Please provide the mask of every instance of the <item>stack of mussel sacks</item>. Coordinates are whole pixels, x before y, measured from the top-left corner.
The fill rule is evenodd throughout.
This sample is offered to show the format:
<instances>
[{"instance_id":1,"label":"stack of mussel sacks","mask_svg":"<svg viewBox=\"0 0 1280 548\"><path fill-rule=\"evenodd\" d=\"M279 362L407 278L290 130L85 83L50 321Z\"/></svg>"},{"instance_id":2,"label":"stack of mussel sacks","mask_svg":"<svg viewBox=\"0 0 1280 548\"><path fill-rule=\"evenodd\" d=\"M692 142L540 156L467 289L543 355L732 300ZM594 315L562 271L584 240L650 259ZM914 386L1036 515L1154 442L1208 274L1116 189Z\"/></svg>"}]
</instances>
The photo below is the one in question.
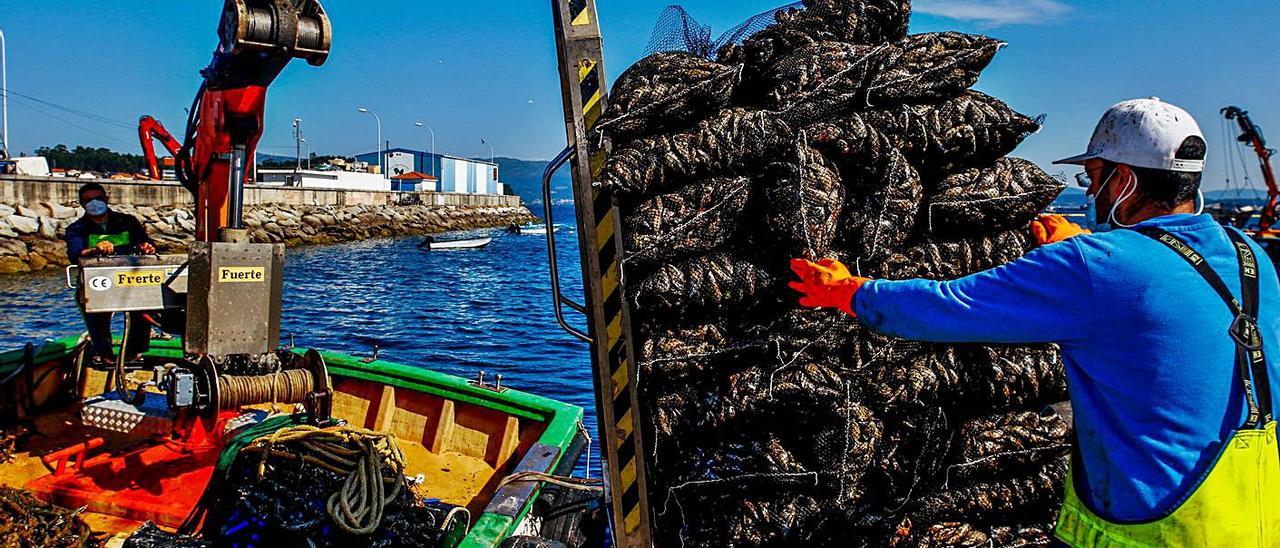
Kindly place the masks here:
<instances>
[{"instance_id":1,"label":"stack of mussel sacks","mask_svg":"<svg viewBox=\"0 0 1280 548\"><path fill-rule=\"evenodd\" d=\"M1065 378L1054 347L925 344L879 335L837 312L801 309L787 287L789 258L839 258L861 275L886 279L961 277L1015 260L1036 246L1026 226L1063 190L1061 184L1028 161L1007 157L1040 123L971 88L1003 44L988 37L951 32L908 35L909 0L805 0L803 7L781 9L767 28L720 50L713 60L681 52L658 52L638 62L619 77L593 146L607 150L608 161L596 184L619 198L626 247L623 275L636 333L639 384L648 424L650 500L662 545L1002 546L1046 544L1062 493L1069 457L1070 425L1047 407L1066 399Z\"/></svg>"}]
</instances>

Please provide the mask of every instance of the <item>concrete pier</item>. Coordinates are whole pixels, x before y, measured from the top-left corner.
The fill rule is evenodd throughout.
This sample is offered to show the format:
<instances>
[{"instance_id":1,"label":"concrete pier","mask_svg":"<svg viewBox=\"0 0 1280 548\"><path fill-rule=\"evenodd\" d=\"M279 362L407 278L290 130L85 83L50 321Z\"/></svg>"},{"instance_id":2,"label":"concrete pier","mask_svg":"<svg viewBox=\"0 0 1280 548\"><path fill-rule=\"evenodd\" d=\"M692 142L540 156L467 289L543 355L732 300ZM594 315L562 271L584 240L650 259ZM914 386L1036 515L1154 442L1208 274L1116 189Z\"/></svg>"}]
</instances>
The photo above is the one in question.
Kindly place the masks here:
<instances>
[{"instance_id":1,"label":"concrete pier","mask_svg":"<svg viewBox=\"0 0 1280 548\"><path fill-rule=\"evenodd\" d=\"M86 182L97 182L103 185L116 203L153 206L190 206L193 202L191 194L179 184L146 181L99 179L81 179L16 175L0 175L0 203L19 205L42 203L70 203L78 201L77 190ZM396 205L415 195L422 205L453 206L519 207L521 203L520 196L486 195L428 192L360 191L291 188L278 186L246 185L244 196L246 206L274 204L312 206Z\"/></svg>"},{"instance_id":2,"label":"concrete pier","mask_svg":"<svg viewBox=\"0 0 1280 548\"><path fill-rule=\"evenodd\" d=\"M516 196L474 195L425 192L385 192L329 190L247 186L244 220L254 242L284 243L291 246L327 244L382 237L417 235L528 223L535 218ZM63 238L66 228L84 213L78 206L77 188L91 180L0 175L0 274L24 273L64 267L69 263ZM191 194L177 184L106 180L96 180L107 188L114 210L138 217L163 253L184 253L195 229Z\"/></svg>"}]
</instances>

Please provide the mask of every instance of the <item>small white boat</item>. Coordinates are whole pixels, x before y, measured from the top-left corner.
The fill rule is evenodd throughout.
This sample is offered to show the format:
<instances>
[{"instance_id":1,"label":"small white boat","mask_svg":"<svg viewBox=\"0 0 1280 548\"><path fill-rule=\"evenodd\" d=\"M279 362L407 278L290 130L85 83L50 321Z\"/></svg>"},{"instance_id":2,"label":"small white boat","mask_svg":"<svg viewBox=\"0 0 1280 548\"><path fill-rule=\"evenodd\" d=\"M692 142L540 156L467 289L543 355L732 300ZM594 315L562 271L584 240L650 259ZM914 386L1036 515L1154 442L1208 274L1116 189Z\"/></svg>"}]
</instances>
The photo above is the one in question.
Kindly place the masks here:
<instances>
[{"instance_id":1,"label":"small white boat","mask_svg":"<svg viewBox=\"0 0 1280 548\"><path fill-rule=\"evenodd\" d=\"M544 224L540 225L528 225L519 227L519 234L524 235L546 235L548 231L548 226ZM554 231L558 231L562 228L562 225L557 224L551 226L550 229Z\"/></svg>"},{"instance_id":2,"label":"small white boat","mask_svg":"<svg viewBox=\"0 0 1280 548\"><path fill-rule=\"evenodd\" d=\"M428 239L419 247L432 250L480 249L491 243L492 238L487 237L477 238L460 240L438 241Z\"/></svg>"}]
</instances>

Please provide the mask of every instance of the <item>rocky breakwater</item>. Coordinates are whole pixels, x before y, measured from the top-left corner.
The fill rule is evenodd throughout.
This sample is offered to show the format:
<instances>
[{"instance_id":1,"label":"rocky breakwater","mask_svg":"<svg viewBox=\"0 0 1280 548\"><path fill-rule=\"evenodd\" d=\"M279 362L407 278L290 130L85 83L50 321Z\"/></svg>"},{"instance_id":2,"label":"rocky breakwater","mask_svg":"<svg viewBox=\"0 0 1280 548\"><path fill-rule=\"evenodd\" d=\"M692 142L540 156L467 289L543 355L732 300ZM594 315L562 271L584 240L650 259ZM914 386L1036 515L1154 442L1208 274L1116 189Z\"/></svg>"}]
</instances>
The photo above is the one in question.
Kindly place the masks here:
<instances>
[{"instance_id":1,"label":"rocky breakwater","mask_svg":"<svg viewBox=\"0 0 1280 548\"><path fill-rule=\"evenodd\" d=\"M249 207L244 213L244 223L253 241L263 243L283 243L290 246L325 244L384 237L408 236L521 224L537 219L524 207L395 205L321 206L263 205ZM68 264L63 238L66 228L84 213L79 207L49 203L38 203L29 206L0 204L0 274L24 273L64 267ZM195 226L194 216L189 208L112 205L116 211L136 216L144 223L161 253L184 253L194 234Z\"/></svg>"}]
</instances>

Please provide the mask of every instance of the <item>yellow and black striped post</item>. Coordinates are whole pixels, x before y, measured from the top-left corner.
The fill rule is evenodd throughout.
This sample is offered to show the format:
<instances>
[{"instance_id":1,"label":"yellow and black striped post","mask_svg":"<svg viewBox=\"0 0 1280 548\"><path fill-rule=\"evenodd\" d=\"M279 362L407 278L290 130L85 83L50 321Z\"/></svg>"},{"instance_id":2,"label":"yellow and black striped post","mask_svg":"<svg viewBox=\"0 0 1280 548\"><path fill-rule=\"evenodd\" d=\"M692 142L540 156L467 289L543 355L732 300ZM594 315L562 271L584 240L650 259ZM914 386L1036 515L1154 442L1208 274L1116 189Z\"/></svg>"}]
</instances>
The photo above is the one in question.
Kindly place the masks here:
<instances>
[{"instance_id":1,"label":"yellow and black striped post","mask_svg":"<svg viewBox=\"0 0 1280 548\"><path fill-rule=\"evenodd\" d=\"M620 284L622 249L620 214L610 194L598 191L592 183L599 178L605 159L603 151L592 154L587 138L599 120L607 99L600 29L594 0L552 0L569 144L575 151L572 170L590 334L601 447L606 460L616 542L622 548L648 547L652 545L644 459L642 412L637 395L629 310Z\"/></svg>"}]
</instances>

